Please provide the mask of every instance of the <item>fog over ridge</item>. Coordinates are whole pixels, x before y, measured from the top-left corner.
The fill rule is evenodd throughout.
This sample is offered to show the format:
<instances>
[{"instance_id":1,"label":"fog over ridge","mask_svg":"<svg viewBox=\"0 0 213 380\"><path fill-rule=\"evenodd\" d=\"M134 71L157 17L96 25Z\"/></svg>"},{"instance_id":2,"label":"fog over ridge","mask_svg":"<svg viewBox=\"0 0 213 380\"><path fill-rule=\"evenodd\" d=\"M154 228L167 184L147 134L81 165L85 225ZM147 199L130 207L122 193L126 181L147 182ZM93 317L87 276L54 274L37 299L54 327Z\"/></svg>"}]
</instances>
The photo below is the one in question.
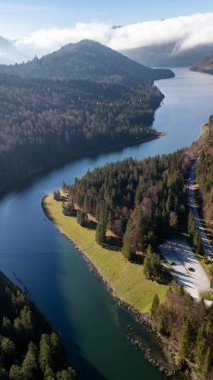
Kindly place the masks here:
<instances>
[{"instance_id":1,"label":"fog over ridge","mask_svg":"<svg viewBox=\"0 0 213 380\"><path fill-rule=\"evenodd\" d=\"M32 58L35 54L39 56L52 52L58 49L62 46L69 43L75 43L83 39L90 39L95 40L116 50L125 50L159 44L175 42L174 54L200 45L213 43L213 12L211 13L199 13L188 16L182 16L161 20L156 20L136 23L118 28L113 28L111 24L96 21L92 21L88 23L83 22L79 22L72 27L68 28L59 28L41 29L23 38L17 39L14 43L15 48Z\"/></svg>"}]
</instances>

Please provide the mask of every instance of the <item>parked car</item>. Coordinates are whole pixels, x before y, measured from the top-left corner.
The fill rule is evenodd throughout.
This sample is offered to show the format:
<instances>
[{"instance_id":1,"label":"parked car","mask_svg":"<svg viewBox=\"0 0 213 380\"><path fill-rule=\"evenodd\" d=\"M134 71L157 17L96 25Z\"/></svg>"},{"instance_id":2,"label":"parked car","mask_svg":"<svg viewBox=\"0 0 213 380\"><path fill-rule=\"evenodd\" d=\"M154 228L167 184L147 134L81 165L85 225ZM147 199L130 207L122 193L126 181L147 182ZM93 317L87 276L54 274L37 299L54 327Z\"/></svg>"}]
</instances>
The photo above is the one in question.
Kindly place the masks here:
<instances>
[{"instance_id":1,"label":"parked car","mask_svg":"<svg viewBox=\"0 0 213 380\"><path fill-rule=\"evenodd\" d=\"M189 267L188 270L192 272L195 272L195 269L191 267Z\"/></svg>"}]
</instances>

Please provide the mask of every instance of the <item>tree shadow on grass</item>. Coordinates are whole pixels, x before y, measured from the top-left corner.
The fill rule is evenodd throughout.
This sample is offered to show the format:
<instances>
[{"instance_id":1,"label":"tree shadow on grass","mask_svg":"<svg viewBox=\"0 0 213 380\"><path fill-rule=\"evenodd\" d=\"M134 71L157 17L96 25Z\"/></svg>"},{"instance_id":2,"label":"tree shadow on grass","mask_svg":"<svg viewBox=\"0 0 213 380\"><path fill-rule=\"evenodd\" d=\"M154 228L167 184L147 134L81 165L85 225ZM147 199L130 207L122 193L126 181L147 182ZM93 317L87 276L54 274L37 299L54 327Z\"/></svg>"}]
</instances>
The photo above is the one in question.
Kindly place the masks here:
<instances>
[{"instance_id":1,"label":"tree shadow on grass","mask_svg":"<svg viewBox=\"0 0 213 380\"><path fill-rule=\"evenodd\" d=\"M92 230L96 230L97 224L97 223L91 220L85 222L85 226L84 227L89 229Z\"/></svg>"},{"instance_id":2,"label":"tree shadow on grass","mask_svg":"<svg viewBox=\"0 0 213 380\"><path fill-rule=\"evenodd\" d=\"M106 236L104 244L102 246L107 249L109 250L116 251L121 251L122 247L122 240L116 237L110 236Z\"/></svg>"}]
</instances>

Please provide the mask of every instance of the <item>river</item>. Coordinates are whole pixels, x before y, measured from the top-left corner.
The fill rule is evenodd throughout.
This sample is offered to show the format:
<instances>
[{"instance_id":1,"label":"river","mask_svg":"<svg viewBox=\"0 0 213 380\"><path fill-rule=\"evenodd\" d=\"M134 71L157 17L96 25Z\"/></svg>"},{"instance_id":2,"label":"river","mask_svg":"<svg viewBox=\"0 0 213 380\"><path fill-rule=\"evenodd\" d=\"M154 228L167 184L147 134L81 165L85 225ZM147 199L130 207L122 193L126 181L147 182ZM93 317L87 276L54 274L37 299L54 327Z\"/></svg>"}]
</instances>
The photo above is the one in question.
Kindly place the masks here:
<instances>
[{"instance_id":1,"label":"river","mask_svg":"<svg viewBox=\"0 0 213 380\"><path fill-rule=\"evenodd\" d=\"M60 187L63 180L70 184L75 177L83 175L87 170L103 164L130 156L138 159L159 154L171 152L191 144L200 134L200 125L207 121L209 116L213 111L213 76L188 71L188 69L175 69L176 76L174 79L162 80L156 83L165 95L162 106L157 110L154 125L157 130L167 134L156 140L114 153L100 155L95 158L85 158L68 164L24 185L19 189L6 195L0 202L0 269L14 281L20 279L28 290L32 299L44 314L61 336L72 364L77 370L81 379L136 380L162 380L166 378L144 359L143 354L130 344L126 337L126 326L132 319L121 309L117 305L105 289L104 285L97 280L86 264L81 255L67 239L59 233L52 223L44 215L41 208L41 200L44 195Z\"/></svg>"}]
</instances>

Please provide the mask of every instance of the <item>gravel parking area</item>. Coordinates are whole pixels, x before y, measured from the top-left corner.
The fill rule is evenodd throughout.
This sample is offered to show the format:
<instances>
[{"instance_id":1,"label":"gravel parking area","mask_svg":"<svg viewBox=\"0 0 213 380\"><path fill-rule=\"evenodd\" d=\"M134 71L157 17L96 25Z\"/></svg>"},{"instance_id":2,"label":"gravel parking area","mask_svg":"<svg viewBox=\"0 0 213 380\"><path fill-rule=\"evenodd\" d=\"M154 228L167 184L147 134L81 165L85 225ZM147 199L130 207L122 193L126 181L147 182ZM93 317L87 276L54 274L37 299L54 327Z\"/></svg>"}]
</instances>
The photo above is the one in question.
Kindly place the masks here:
<instances>
[{"instance_id":1,"label":"gravel parking area","mask_svg":"<svg viewBox=\"0 0 213 380\"><path fill-rule=\"evenodd\" d=\"M195 256L191 248L187 242L184 238L174 238L169 240L162 244L158 247L161 253L170 264L173 268L172 272L176 281L182 285L188 293L190 293L192 297L198 300L200 299L200 292L204 291L208 291L210 288L210 282L203 268Z\"/></svg>"}]
</instances>

